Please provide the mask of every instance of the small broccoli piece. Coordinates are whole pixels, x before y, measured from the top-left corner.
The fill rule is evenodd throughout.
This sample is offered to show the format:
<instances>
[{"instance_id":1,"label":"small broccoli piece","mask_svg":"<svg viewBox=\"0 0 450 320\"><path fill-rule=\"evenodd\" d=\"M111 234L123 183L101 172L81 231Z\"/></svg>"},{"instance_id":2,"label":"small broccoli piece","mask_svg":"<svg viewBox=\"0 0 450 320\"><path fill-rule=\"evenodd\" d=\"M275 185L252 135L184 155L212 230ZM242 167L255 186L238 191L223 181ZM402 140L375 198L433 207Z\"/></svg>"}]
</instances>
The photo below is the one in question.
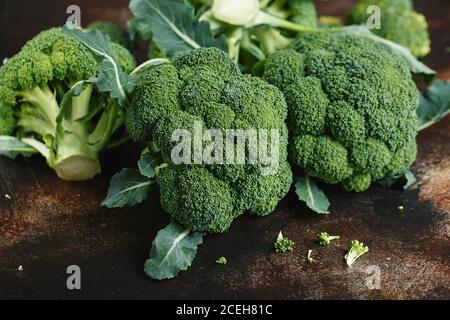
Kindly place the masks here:
<instances>
[{"instance_id":1,"label":"small broccoli piece","mask_svg":"<svg viewBox=\"0 0 450 320\"><path fill-rule=\"evenodd\" d=\"M292 173L287 158L288 131L285 122L287 114L287 107L282 94L278 89L258 78L242 74L237 65L223 52L215 48L195 50L174 60L173 64L166 64L150 68L131 94L129 107L126 114L126 123L129 133L135 140L154 143L168 165L159 171L157 178L160 189L162 206L173 218L193 231L213 233L221 233L227 230L235 218L245 213L262 216L272 213L279 201L288 193L292 180ZM189 155L193 164L173 164L171 154L178 142L171 140L172 134L176 129L183 129L194 135L196 121L202 123L204 130L216 129L223 133L228 130L255 129L278 130L280 135L279 152L279 165L275 173L267 175L261 174L262 164L225 164L195 164L194 154Z\"/></svg>"},{"instance_id":2,"label":"small broccoli piece","mask_svg":"<svg viewBox=\"0 0 450 320\"><path fill-rule=\"evenodd\" d=\"M419 93L406 64L401 58L388 52L380 45L370 40L351 35L342 35L322 32L320 33L307 33L297 39L289 48L270 55L265 62L258 66L258 72L263 73L263 78L283 91L288 105L288 125L290 133L290 158L293 163L305 169L306 174L330 184L341 184L345 190L360 192L369 188L372 183L386 177L404 174L415 160L417 151L416 143L417 127L416 109L418 105Z\"/></svg>"},{"instance_id":3,"label":"small broccoli piece","mask_svg":"<svg viewBox=\"0 0 450 320\"><path fill-rule=\"evenodd\" d=\"M98 30L104 34L109 35L112 41L126 48L130 48L131 46L130 39L127 32L115 23L107 21L98 21L90 24L86 29L89 30Z\"/></svg>"},{"instance_id":4,"label":"small broccoli piece","mask_svg":"<svg viewBox=\"0 0 450 320\"><path fill-rule=\"evenodd\" d=\"M307 257L307 259L306 259L309 264L312 264L314 260L312 257L312 254L313 250L308 250Z\"/></svg>"},{"instance_id":5,"label":"small broccoli piece","mask_svg":"<svg viewBox=\"0 0 450 320\"><path fill-rule=\"evenodd\" d=\"M220 257L216 260L216 264L222 265L226 265L227 264L227 260L226 257L222 257L224 256Z\"/></svg>"},{"instance_id":6,"label":"small broccoli piece","mask_svg":"<svg viewBox=\"0 0 450 320\"><path fill-rule=\"evenodd\" d=\"M348 266L352 267L353 263L364 254L368 252L369 250L368 246L364 246L364 244L363 243L358 241L359 240L352 240L350 244L347 254L345 255L345 259Z\"/></svg>"},{"instance_id":7,"label":"small broccoli piece","mask_svg":"<svg viewBox=\"0 0 450 320\"><path fill-rule=\"evenodd\" d=\"M291 240L283 236L282 232L280 231L274 244L274 248L276 253L284 253L289 251L293 251L295 243Z\"/></svg>"},{"instance_id":8,"label":"small broccoli piece","mask_svg":"<svg viewBox=\"0 0 450 320\"><path fill-rule=\"evenodd\" d=\"M350 14L349 18L352 23L361 24L365 24L369 16L367 9L369 5L378 5L381 9L381 29L374 29L373 32L382 37L400 44L410 49L415 56L420 58L426 56L431 50L431 44L429 36L427 21L423 15L415 12L411 0L360 0L353 8Z\"/></svg>"},{"instance_id":9,"label":"small broccoli piece","mask_svg":"<svg viewBox=\"0 0 450 320\"><path fill-rule=\"evenodd\" d=\"M320 245L325 247L329 245L331 241L340 239L340 236L331 236L326 232L321 232L318 236L318 240Z\"/></svg>"},{"instance_id":10,"label":"small broccoli piece","mask_svg":"<svg viewBox=\"0 0 450 320\"><path fill-rule=\"evenodd\" d=\"M124 124L124 114L115 100L104 96L95 90L92 85L87 85L80 95L71 97L65 113L60 115L65 96L78 82L97 76L98 66L95 58L86 48L64 33L61 28L54 28L41 33L28 42L19 53L10 59L0 69L0 134L13 135L35 149L45 157L49 165L62 179L75 181L88 179L100 172L99 154L108 146L114 134ZM134 58L126 49L112 42L113 54L123 68L130 72L135 66Z\"/></svg>"}]
</instances>

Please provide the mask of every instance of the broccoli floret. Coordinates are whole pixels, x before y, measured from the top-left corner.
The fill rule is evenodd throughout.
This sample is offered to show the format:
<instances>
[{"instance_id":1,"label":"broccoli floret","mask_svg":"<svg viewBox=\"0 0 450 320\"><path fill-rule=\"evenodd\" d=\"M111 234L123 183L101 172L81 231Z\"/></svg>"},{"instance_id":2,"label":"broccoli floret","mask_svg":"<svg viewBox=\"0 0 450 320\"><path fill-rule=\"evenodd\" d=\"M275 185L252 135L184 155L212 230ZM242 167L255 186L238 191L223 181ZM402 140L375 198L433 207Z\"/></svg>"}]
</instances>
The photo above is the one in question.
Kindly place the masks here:
<instances>
[{"instance_id":1,"label":"broccoli floret","mask_svg":"<svg viewBox=\"0 0 450 320\"><path fill-rule=\"evenodd\" d=\"M284 253L286 252L293 251L295 243L291 240L283 236L282 232L280 231L274 244L274 249L276 253Z\"/></svg>"},{"instance_id":2,"label":"broccoli floret","mask_svg":"<svg viewBox=\"0 0 450 320\"><path fill-rule=\"evenodd\" d=\"M364 244L363 243L358 241L359 240L354 240L350 242L349 248L347 253L345 256L345 260L348 266L352 267L353 263L364 254L368 252L369 250L368 246L364 246Z\"/></svg>"},{"instance_id":3,"label":"broccoli floret","mask_svg":"<svg viewBox=\"0 0 450 320\"><path fill-rule=\"evenodd\" d=\"M130 39L127 32L115 23L107 21L98 21L90 24L86 29L89 30L98 30L104 34L109 35L112 41L126 48L130 48L131 46Z\"/></svg>"},{"instance_id":4,"label":"broccoli floret","mask_svg":"<svg viewBox=\"0 0 450 320\"><path fill-rule=\"evenodd\" d=\"M411 0L360 0L353 8L350 14L349 18L352 23L361 24L366 24L370 14L366 12L369 5L378 5L381 10L381 29L377 29L371 30L376 34L387 39L398 43L410 49L415 56L420 58L426 56L431 50L431 44L429 36L427 21L423 15L414 11L413 5Z\"/></svg>"},{"instance_id":5,"label":"broccoli floret","mask_svg":"<svg viewBox=\"0 0 450 320\"><path fill-rule=\"evenodd\" d=\"M292 173L287 158L288 132L284 122L287 115L287 107L282 94L277 88L257 78L242 74L236 64L224 53L217 48L195 50L177 59L171 64L165 64L151 68L132 93L126 119L128 132L134 139L154 143L168 165L160 170L157 178L160 189L162 206L173 218L194 231L220 233L228 229L235 218L246 212L260 216L269 214L287 193L292 182ZM208 163L195 164L195 154L190 155L193 164L174 164L171 155L178 142L171 140L172 134L176 129L184 129L194 135L196 122L201 122L203 132L210 129L216 129L224 134L229 130L261 129L276 130L279 134L279 166L273 174L262 174L265 165L259 163ZM232 143L231 148L237 147Z\"/></svg>"},{"instance_id":6,"label":"broccoli floret","mask_svg":"<svg viewBox=\"0 0 450 320\"><path fill-rule=\"evenodd\" d=\"M227 263L227 259L225 257L221 257L216 260L216 264L222 265L226 265Z\"/></svg>"},{"instance_id":7,"label":"broccoli floret","mask_svg":"<svg viewBox=\"0 0 450 320\"><path fill-rule=\"evenodd\" d=\"M124 124L124 115L116 101L96 92L92 85L87 85L80 95L71 97L63 113L61 110L63 99L76 83L97 76L98 66L95 58L86 48L64 33L61 28L55 28L41 33L28 42L19 53L7 61L0 71L0 133L14 135L43 155L51 168L55 170L59 177L66 180L86 180L100 172L99 153L108 146L113 135ZM134 58L125 48L113 43L112 48L115 57L124 69L131 71L135 66Z\"/></svg>"},{"instance_id":8,"label":"broccoli floret","mask_svg":"<svg viewBox=\"0 0 450 320\"><path fill-rule=\"evenodd\" d=\"M14 117L12 108L9 107L1 103L0 104L0 135L9 135L13 133L15 125L16 125Z\"/></svg>"},{"instance_id":9,"label":"broccoli floret","mask_svg":"<svg viewBox=\"0 0 450 320\"><path fill-rule=\"evenodd\" d=\"M416 116L419 94L405 63L401 58L388 52L376 42L355 36L320 32L306 34L295 41L290 48L270 55L263 65L263 76L270 83L280 88L285 95L289 110L288 125L290 132L290 157L293 163L305 169L307 174L331 184L341 183L346 190L361 192L370 187L371 183L387 176L395 176L406 172L415 159L417 126Z\"/></svg>"},{"instance_id":10,"label":"broccoli floret","mask_svg":"<svg viewBox=\"0 0 450 320\"><path fill-rule=\"evenodd\" d=\"M331 241L335 240L339 240L340 238L340 236L331 236L326 232L321 232L318 236L318 240L320 245L325 247L329 245Z\"/></svg>"}]
</instances>

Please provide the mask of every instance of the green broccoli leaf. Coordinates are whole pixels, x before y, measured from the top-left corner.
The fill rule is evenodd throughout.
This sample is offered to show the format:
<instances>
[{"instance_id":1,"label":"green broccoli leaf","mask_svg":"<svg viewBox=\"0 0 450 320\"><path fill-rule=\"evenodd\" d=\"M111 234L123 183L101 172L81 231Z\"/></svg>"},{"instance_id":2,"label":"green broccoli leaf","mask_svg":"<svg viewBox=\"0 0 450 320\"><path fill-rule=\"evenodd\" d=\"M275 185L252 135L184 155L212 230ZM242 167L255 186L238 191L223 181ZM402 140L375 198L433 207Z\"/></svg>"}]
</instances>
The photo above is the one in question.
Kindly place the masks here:
<instances>
[{"instance_id":1,"label":"green broccoli leaf","mask_svg":"<svg viewBox=\"0 0 450 320\"><path fill-rule=\"evenodd\" d=\"M208 22L199 22L195 17L193 8L182 0L132 0L130 3L130 9L135 17L135 20L130 25L134 28L146 39L152 38L155 43L163 52L168 57L173 58L186 53L194 49L202 47L216 47L226 51L226 43L224 37L214 38Z\"/></svg>"},{"instance_id":2,"label":"green broccoli leaf","mask_svg":"<svg viewBox=\"0 0 450 320\"><path fill-rule=\"evenodd\" d=\"M329 210L330 203L328 199L324 193L315 183L310 177L306 176L298 179L295 185L296 193L301 201L304 201L310 209L320 214L329 214L328 208Z\"/></svg>"},{"instance_id":3,"label":"green broccoli leaf","mask_svg":"<svg viewBox=\"0 0 450 320\"><path fill-rule=\"evenodd\" d=\"M143 154L141 158L138 163L139 170L141 174L142 175L148 178L154 178L156 175L156 167L158 166L159 160L152 153L148 152L148 153Z\"/></svg>"},{"instance_id":4,"label":"green broccoli leaf","mask_svg":"<svg viewBox=\"0 0 450 320\"><path fill-rule=\"evenodd\" d=\"M109 36L103 34L97 30L93 30L88 32L84 32L80 29L75 28L72 26L65 25L63 28L65 32L79 42L86 46L97 57L100 64L100 73L98 79L91 79L90 81L96 84L97 87L100 92L109 92L113 98L117 98L121 107L126 105L127 96L125 91L128 85L128 76L114 59L111 47L111 41Z\"/></svg>"},{"instance_id":5,"label":"green broccoli leaf","mask_svg":"<svg viewBox=\"0 0 450 320\"><path fill-rule=\"evenodd\" d=\"M420 103L417 110L419 131L427 128L436 123L442 119L447 115L450 114L450 81L436 80L431 85L423 94L420 99Z\"/></svg>"},{"instance_id":6,"label":"green broccoli leaf","mask_svg":"<svg viewBox=\"0 0 450 320\"><path fill-rule=\"evenodd\" d=\"M39 152L36 149L23 142L19 139L15 137L9 136L0 136L0 155L8 157L14 159L18 156L22 156L29 157Z\"/></svg>"},{"instance_id":7,"label":"green broccoli leaf","mask_svg":"<svg viewBox=\"0 0 450 320\"><path fill-rule=\"evenodd\" d=\"M414 56L409 49L391 41L387 40L372 33L367 27L363 26L348 26L346 27L337 29L342 34L352 34L367 38L380 43L384 45L386 49L392 53L400 55L407 63L412 73L420 75L425 81L431 81L436 74L436 72L418 60Z\"/></svg>"},{"instance_id":8,"label":"green broccoli leaf","mask_svg":"<svg viewBox=\"0 0 450 320\"><path fill-rule=\"evenodd\" d=\"M102 206L105 206L109 208L118 208L128 206L134 206L144 201L148 196L155 182L140 174L137 170L131 169L124 169L112 178L108 192L107 198L102 202Z\"/></svg>"},{"instance_id":9,"label":"green broccoli leaf","mask_svg":"<svg viewBox=\"0 0 450 320\"><path fill-rule=\"evenodd\" d=\"M406 173L398 175L390 176L385 177L377 182L379 184L386 188L388 188L398 184L402 186L404 190L408 189L417 182L417 180L412 172L413 171L408 170Z\"/></svg>"},{"instance_id":10,"label":"green broccoli leaf","mask_svg":"<svg viewBox=\"0 0 450 320\"><path fill-rule=\"evenodd\" d=\"M170 279L176 276L180 271L189 269L196 255L198 245L202 244L203 238L202 233L192 232L188 229L175 222L171 222L167 227L159 231L156 237L153 241L149 259L145 262L144 270L147 276L157 280Z\"/></svg>"}]
</instances>

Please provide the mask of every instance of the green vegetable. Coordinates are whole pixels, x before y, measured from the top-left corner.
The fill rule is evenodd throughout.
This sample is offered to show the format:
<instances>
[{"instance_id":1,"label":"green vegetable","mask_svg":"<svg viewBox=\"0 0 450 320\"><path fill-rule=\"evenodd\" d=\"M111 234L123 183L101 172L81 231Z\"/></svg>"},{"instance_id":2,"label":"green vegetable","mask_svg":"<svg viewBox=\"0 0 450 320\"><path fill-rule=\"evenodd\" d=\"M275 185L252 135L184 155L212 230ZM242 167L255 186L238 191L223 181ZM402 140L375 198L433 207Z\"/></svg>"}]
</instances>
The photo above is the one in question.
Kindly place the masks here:
<instances>
[{"instance_id":1,"label":"green vegetable","mask_svg":"<svg viewBox=\"0 0 450 320\"><path fill-rule=\"evenodd\" d=\"M130 24L134 32L140 34L143 39L151 39L156 46L157 57L167 56L171 58L175 58L192 50L204 47L216 47L226 51L226 45L223 37L215 39L212 35L210 28L207 22L198 22L194 15L194 9L183 0L132 0L130 3L130 9L135 18Z\"/></svg>"},{"instance_id":2,"label":"green vegetable","mask_svg":"<svg viewBox=\"0 0 450 320\"><path fill-rule=\"evenodd\" d=\"M381 44L388 50L403 57L410 68L411 72L421 74L427 81L434 76L435 72L419 61L411 54L410 50L398 44L375 35L365 27L359 26L342 27L338 26L321 28L317 26L317 13L311 0L266 0L260 1L259 11L255 12L254 0L245 0L221 1L217 0L205 3L198 11L202 13L200 20L208 21L214 34L226 36L229 54L236 62L240 60L249 67L259 60L264 60L268 54L284 49L292 43L296 36L302 36L306 33L333 33L354 35L364 38L369 38ZM235 25L221 20L228 20L230 12L234 12L234 17L238 17L239 22ZM247 59L249 54L254 59Z\"/></svg>"},{"instance_id":3,"label":"green vegetable","mask_svg":"<svg viewBox=\"0 0 450 320\"><path fill-rule=\"evenodd\" d=\"M381 10L381 29L374 29L373 32L378 35L410 49L415 56L420 58L426 56L431 50L430 41L427 22L424 16L413 10L412 0L359 0L352 10L349 17L351 23L360 24L365 24L372 13L367 13L367 8L371 5L377 5Z\"/></svg>"},{"instance_id":4,"label":"green vegetable","mask_svg":"<svg viewBox=\"0 0 450 320\"><path fill-rule=\"evenodd\" d=\"M133 169L124 169L112 178L108 192L107 198L102 203L102 205L111 208L118 208L126 206L134 206L144 201L152 190L155 184L155 182Z\"/></svg>"},{"instance_id":5,"label":"green vegetable","mask_svg":"<svg viewBox=\"0 0 450 320\"><path fill-rule=\"evenodd\" d=\"M291 240L283 236L282 232L280 231L274 244L274 249L276 253L283 253L291 251L293 251L295 243Z\"/></svg>"},{"instance_id":6,"label":"green vegetable","mask_svg":"<svg viewBox=\"0 0 450 320\"><path fill-rule=\"evenodd\" d=\"M305 169L306 174L330 184L340 184L348 191L361 192L370 187L371 183L387 177L406 173L416 157L416 147L417 119L416 112L419 94L405 62L399 57L388 52L377 43L368 39L352 35L321 33L309 33L299 38L290 48L270 55L262 67L264 79L280 88L284 93L289 109L288 123L291 139L290 145L292 162Z\"/></svg>"},{"instance_id":7,"label":"green vegetable","mask_svg":"<svg viewBox=\"0 0 450 320\"><path fill-rule=\"evenodd\" d=\"M321 232L318 236L318 240L320 245L325 247L329 245L331 241L340 239L340 236L331 236L326 232Z\"/></svg>"},{"instance_id":8,"label":"green vegetable","mask_svg":"<svg viewBox=\"0 0 450 320\"><path fill-rule=\"evenodd\" d=\"M287 131L284 122L286 115L286 107L281 91L257 78L242 75L236 65L219 49L210 48L196 50L175 60L173 64L161 65L150 70L131 95L131 106L127 111L127 128L132 137L138 140L155 143L167 165L159 171L157 178L160 189L162 206L177 221L195 231L221 233L228 229L234 219L245 212L260 216L270 214L288 191L292 180L292 174L287 159ZM195 121L202 121L205 128L231 129L279 129L281 134L279 147L280 163L278 171L273 175L262 175L259 166L250 164L242 165L175 165L171 163L171 153L176 144L171 139L172 132L176 129L182 128L195 135ZM194 154L191 163L195 163Z\"/></svg>"},{"instance_id":9,"label":"green vegetable","mask_svg":"<svg viewBox=\"0 0 450 320\"><path fill-rule=\"evenodd\" d=\"M310 209L320 214L329 214L329 210L330 203L328 199L322 190L320 190L313 180L307 176L298 179L295 185L296 193L301 201L304 201Z\"/></svg>"},{"instance_id":10,"label":"green vegetable","mask_svg":"<svg viewBox=\"0 0 450 320\"><path fill-rule=\"evenodd\" d=\"M144 270L147 276L157 280L170 279L176 276L180 271L188 269L191 265L197 252L197 248L203 241L202 233L194 233L175 222L173 222L159 232L153 242L149 259L145 262Z\"/></svg>"},{"instance_id":11,"label":"green vegetable","mask_svg":"<svg viewBox=\"0 0 450 320\"><path fill-rule=\"evenodd\" d=\"M417 110L419 130L423 130L438 122L450 113L450 81L437 80L432 83L430 87L425 91L421 97L419 106Z\"/></svg>"},{"instance_id":12,"label":"green vegetable","mask_svg":"<svg viewBox=\"0 0 450 320\"><path fill-rule=\"evenodd\" d=\"M143 200L128 190L134 186L144 186L143 193L155 178L160 190L162 206L174 219L190 230L197 232L220 233L227 230L235 218L246 212L259 216L270 214L289 190L292 180L292 173L287 158L287 147L288 137L285 122L287 109L282 92L258 78L242 74L236 64L222 51L216 48L201 48L179 57L171 64L158 65L148 70L143 68L139 79L123 79L107 72L120 69L113 65L103 45L104 37L76 30L69 33L103 59L101 72L110 75L110 85L104 90L115 96L120 96L126 108L126 122L129 133L133 138L153 145L152 156L146 160L150 163L154 157L162 161L150 170L143 159L139 164L142 177L136 178L130 174L114 180L104 204L109 206L132 205ZM226 164L177 165L172 162L171 154L176 145L171 134L177 129L183 129L195 136L195 125L200 121L207 128L242 130L248 129L274 131L279 134L279 143L272 152L278 155L276 171L265 175L268 168L264 163ZM195 153L189 160L196 164ZM230 147L237 151L233 142Z\"/></svg>"},{"instance_id":13,"label":"green vegetable","mask_svg":"<svg viewBox=\"0 0 450 320\"><path fill-rule=\"evenodd\" d=\"M209 21L215 34L225 35L227 42L230 56L237 62L240 56L248 53L259 60L264 59L267 54L283 49L292 42L297 32L307 31L317 26L317 13L314 5L311 0L281 0L269 1L247 0L216 0L202 7L203 13L199 20ZM286 34L282 32L284 30L293 31L293 34Z\"/></svg>"},{"instance_id":14,"label":"green vegetable","mask_svg":"<svg viewBox=\"0 0 450 320\"><path fill-rule=\"evenodd\" d=\"M85 48L64 33L62 29L56 28L42 32L27 43L20 52L10 59L0 69L0 135L0 154L14 157L20 154L27 156L37 152L46 158L48 165L55 170L59 177L66 180L87 180L100 172L99 154L112 143L111 141L124 123L123 113L116 100L104 95L89 80L98 75L98 65L94 56ZM112 59L116 60L128 72L135 68L135 61L126 48L114 43L108 43Z\"/></svg>"},{"instance_id":15,"label":"green vegetable","mask_svg":"<svg viewBox=\"0 0 450 320\"><path fill-rule=\"evenodd\" d=\"M361 257L361 256L369 251L369 248L362 243L357 240L353 240L350 244L347 254L345 256L345 260L348 266L351 267L357 259Z\"/></svg>"},{"instance_id":16,"label":"green vegetable","mask_svg":"<svg viewBox=\"0 0 450 320\"><path fill-rule=\"evenodd\" d=\"M131 46L130 39L128 33L118 25L115 23L107 21L98 21L90 24L86 29L89 30L98 30L104 34L109 35L111 41L121 45L126 48L130 48Z\"/></svg>"},{"instance_id":17,"label":"green vegetable","mask_svg":"<svg viewBox=\"0 0 450 320\"><path fill-rule=\"evenodd\" d=\"M221 257L216 260L216 264L222 265L226 265L227 263L227 259L225 257Z\"/></svg>"}]
</instances>

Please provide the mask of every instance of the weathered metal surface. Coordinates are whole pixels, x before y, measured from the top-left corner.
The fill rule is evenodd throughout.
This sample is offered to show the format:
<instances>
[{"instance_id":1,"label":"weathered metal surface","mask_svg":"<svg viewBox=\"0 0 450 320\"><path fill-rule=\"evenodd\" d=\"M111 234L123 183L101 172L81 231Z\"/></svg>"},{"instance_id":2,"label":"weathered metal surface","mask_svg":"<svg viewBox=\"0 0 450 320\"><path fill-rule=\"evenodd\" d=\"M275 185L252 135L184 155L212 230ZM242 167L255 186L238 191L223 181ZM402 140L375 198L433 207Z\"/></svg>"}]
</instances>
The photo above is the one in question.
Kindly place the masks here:
<instances>
[{"instance_id":1,"label":"weathered metal surface","mask_svg":"<svg viewBox=\"0 0 450 320\"><path fill-rule=\"evenodd\" d=\"M348 299L450 299L450 117L438 124L419 135L419 157L413 169L420 183L408 191L385 189L375 186L365 193L351 194L334 187L324 187L332 202L332 214L326 217L314 215L298 202L293 192L281 203L275 213L264 218L246 216L238 219L227 234L206 237L191 268L173 280L158 282L147 279L142 270L151 242L157 231L167 224L169 217L161 210L156 192L145 204L133 209L109 210L98 206L105 196L110 177L122 167L132 166L139 153L138 147L123 147L122 158L104 156L104 173L92 181L81 183L69 183L59 180L39 158L12 160L0 158L0 298L203 298ZM440 78L450 78L450 62L443 48L449 44L449 2L443 1L418 1L417 6L430 20L434 51L426 62L440 71ZM361 240L370 247L370 252L358 261L352 270L346 267L343 260L345 248L352 239ZM3 23L1 32L10 40L0 54L11 53L25 37L34 33L22 26L20 34L7 31L16 29ZM82 291L69 291L66 287L66 267L73 264L80 265L82 272ZM275 254L272 249L274 239L280 230L297 244L293 253ZM112 1L116 10L102 16L98 6L87 10L89 18L98 16L126 20L126 1ZM319 247L315 242L315 235L323 230L342 238L328 248ZM377 266L381 273L381 286L378 291L367 288L368 266ZM11 1L6 22L14 23L21 1ZM343 1L339 7L325 8L321 3L321 12L344 13L352 1ZM229 262L227 266L217 266L214 261L220 256L226 256ZM33 30L44 28L44 22L29 20ZM305 262L308 249L313 249L313 265ZM56 1L47 1L49 10ZM65 1L57 1L60 10Z\"/></svg>"}]
</instances>

